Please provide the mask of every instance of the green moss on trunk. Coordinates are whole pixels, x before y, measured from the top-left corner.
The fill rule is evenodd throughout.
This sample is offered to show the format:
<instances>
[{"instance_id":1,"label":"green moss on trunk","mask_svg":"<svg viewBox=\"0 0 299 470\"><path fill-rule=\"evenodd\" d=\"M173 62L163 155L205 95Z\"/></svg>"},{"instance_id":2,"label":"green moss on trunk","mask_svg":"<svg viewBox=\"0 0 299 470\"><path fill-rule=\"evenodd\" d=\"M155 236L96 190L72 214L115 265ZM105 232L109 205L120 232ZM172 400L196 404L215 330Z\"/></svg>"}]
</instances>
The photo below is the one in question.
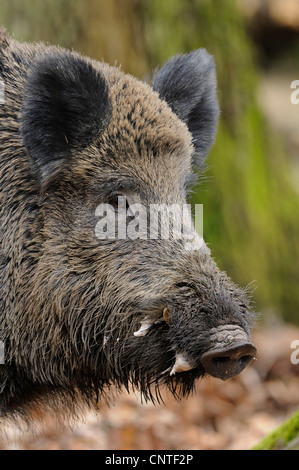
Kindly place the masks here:
<instances>
[{"instance_id":1,"label":"green moss on trunk","mask_svg":"<svg viewBox=\"0 0 299 470\"><path fill-rule=\"evenodd\" d=\"M254 446L253 450L299 450L299 410L289 419L278 428L267 436L259 443L255 446Z\"/></svg>"}]
</instances>

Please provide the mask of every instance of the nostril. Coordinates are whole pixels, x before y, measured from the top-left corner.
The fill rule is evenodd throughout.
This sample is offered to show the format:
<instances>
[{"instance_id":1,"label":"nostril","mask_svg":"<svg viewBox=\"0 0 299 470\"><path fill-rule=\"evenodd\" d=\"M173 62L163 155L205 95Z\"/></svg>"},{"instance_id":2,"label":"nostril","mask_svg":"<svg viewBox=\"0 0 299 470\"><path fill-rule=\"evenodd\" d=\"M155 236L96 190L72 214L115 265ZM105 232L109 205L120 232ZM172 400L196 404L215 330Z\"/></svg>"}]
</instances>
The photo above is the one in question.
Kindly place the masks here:
<instances>
[{"instance_id":1,"label":"nostril","mask_svg":"<svg viewBox=\"0 0 299 470\"><path fill-rule=\"evenodd\" d=\"M242 369L240 371L248 365L249 363L253 358L253 356L245 355L237 359L232 358L228 356L223 356L211 358L213 363L216 367L224 366L228 366L232 365L236 360L238 364Z\"/></svg>"},{"instance_id":2,"label":"nostril","mask_svg":"<svg viewBox=\"0 0 299 470\"><path fill-rule=\"evenodd\" d=\"M238 360L238 361L240 364L244 364L244 367L246 367L247 363L248 365L251 360L252 360L254 356L248 355L243 355L245 356L241 356Z\"/></svg>"},{"instance_id":3,"label":"nostril","mask_svg":"<svg viewBox=\"0 0 299 470\"><path fill-rule=\"evenodd\" d=\"M202 355L201 360L203 366L208 374L225 380L237 375L249 364L256 354L256 348L250 343L241 343L228 347L212 349Z\"/></svg>"},{"instance_id":4,"label":"nostril","mask_svg":"<svg viewBox=\"0 0 299 470\"><path fill-rule=\"evenodd\" d=\"M213 363L217 366L219 365L226 364L231 361L230 357L222 356L224 357L215 357L212 359Z\"/></svg>"}]
</instances>

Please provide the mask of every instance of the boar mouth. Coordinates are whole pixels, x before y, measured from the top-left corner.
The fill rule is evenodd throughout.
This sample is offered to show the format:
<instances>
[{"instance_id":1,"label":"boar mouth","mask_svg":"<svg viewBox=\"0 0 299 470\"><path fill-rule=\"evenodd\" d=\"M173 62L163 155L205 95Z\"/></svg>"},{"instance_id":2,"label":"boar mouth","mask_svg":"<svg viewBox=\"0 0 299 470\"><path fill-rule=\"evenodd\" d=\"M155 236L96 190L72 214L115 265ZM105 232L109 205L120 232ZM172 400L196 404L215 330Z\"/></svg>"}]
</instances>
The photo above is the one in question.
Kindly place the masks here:
<instances>
[{"instance_id":1,"label":"boar mouth","mask_svg":"<svg viewBox=\"0 0 299 470\"><path fill-rule=\"evenodd\" d=\"M246 332L238 325L223 325L210 329L209 341L205 345L203 350L199 350L198 336L195 351L185 351L181 348L176 347L177 337L174 341L172 329L166 321L159 320L154 322L145 317L139 327L125 344L125 360L122 367L122 371L128 380L124 380L126 388L130 389L129 385L140 391L144 401L163 402L160 389L166 387L176 399L187 398L195 389L196 380L208 375L225 380L237 376L254 358L257 350L250 341ZM185 345L188 350L188 345L185 340Z\"/></svg>"},{"instance_id":2,"label":"boar mouth","mask_svg":"<svg viewBox=\"0 0 299 470\"><path fill-rule=\"evenodd\" d=\"M250 363L255 358L256 350L255 346L251 342L235 343L230 346L222 348L213 348L202 354L199 363L182 353L176 353L174 365L171 366L163 372L159 384L165 384L168 388L176 398L186 397L194 391L196 380L208 375L225 380L232 378L240 374Z\"/></svg>"},{"instance_id":3,"label":"boar mouth","mask_svg":"<svg viewBox=\"0 0 299 470\"><path fill-rule=\"evenodd\" d=\"M158 386L162 385L166 387L171 392L175 399L179 400L182 398L186 398L190 395L195 392L195 384L198 379L203 378L206 374L204 368L200 365L186 371L181 371L174 374L170 375L169 370L165 371L160 378Z\"/></svg>"},{"instance_id":4,"label":"boar mouth","mask_svg":"<svg viewBox=\"0 0 299 470\"><path fill-rule=\"evenodd\" d=\"M195 380L206 374L201 364L192 363L192 368L187 361L183 361L183 356L175 353L174 346L169 335L169 326L164 322L158 322L149 330L144 323L137 331L138 335L134 335L126 342L122 366L121 381L128 390L135 390L140 392L143 400L146 402L150 401L154 403L163 403L162 390L167 388L176 399L187 398L195 389ZM135 354L138 347L138 355Z\"/></svg>"}]
</instances>

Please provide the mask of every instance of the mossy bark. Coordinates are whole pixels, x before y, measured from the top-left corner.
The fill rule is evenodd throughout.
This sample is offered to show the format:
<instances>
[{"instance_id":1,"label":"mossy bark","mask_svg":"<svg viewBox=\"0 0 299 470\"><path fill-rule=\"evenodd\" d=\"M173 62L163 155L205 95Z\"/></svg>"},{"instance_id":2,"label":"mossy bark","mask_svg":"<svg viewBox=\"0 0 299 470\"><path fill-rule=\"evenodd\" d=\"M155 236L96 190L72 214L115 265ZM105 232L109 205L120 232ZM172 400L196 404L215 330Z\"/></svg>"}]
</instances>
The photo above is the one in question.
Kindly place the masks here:
<instances>
[{"instance_id":1,"label":"mossy bark","mask_svg":"<svg viewBox=\"0 0 299 470\"><path fill-rule=\"evenodd\" d=\"M295 414L279 427L268 435L259 443L253 447L253 450L299 450L299 411L295 413Z\"/></svg>"}]
</instances>

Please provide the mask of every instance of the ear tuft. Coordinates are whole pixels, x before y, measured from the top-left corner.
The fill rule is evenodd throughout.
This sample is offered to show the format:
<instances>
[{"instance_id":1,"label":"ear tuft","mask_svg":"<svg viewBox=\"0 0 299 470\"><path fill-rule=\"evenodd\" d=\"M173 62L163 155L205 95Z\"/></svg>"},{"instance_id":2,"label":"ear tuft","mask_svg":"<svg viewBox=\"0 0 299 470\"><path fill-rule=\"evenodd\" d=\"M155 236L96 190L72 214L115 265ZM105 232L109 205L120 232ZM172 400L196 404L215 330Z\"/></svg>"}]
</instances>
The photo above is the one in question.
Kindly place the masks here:
<instances>
[{"instance_id":1,"label":"ear tuft","mask_svg":"<svg viewBox=\"0 0 299 470\"><path fill-rule=\"evenodd\" d=\"M214 141L219 114L219 108L216 93L216 81L215 66L213 57L207 53L205 49L199 49L188 54L175 56L169 60L160 70L156 70L153 77L152 84L154 90L158 92L161 98L165 100L182 121L185 122L193 137L193 141L195 149L193 158L195 166L202 167L206 157Z\"/></svg>"},{"instance_id":2,"label":"ear tuft","mask_svg":"<svg viewBox=\"0 0 299 470\"><path fill-rule=\"evenodd\" d=\"M81 57L71 53L55 53L43 56L34 62L28 74L21 120L21 134L31 162L38 170L42 177L43 181L51 176L72 155L72 151L76 149L82 149L90 144L98 137L108 124L111 116L111 108L107 84L103 76L89 63Z\"/></svg>"}]
</instances>

